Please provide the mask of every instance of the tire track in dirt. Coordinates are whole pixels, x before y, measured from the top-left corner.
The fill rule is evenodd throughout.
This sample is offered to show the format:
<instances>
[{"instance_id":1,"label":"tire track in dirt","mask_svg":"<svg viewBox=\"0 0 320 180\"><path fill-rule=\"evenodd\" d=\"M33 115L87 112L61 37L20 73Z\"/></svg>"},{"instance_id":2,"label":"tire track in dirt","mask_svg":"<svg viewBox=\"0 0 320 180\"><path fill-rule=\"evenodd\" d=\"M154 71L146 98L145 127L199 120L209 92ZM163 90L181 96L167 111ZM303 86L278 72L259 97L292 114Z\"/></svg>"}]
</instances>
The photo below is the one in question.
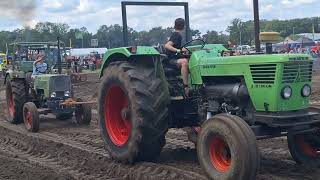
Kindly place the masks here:
<instances>
[{"instance_id":1,"label":"tire track in dirt","mask_svg":"<svg viewBox=\"0 0 320 180\"><path fill-rule=\"evenodd\" d=\"M22 143L16 140L17 139L10 138L8 136L4 137L0 137L0 143L1 151L5 152L14 156L14 157L18 157L20 159L24 159L29 161L29 163L38 165L55 170L59 170L58 174L68 174L72 177L76 179L80 179L81 177L90 178L88 179L93 178L85 175L78 171L73 167L69 167L67 168L59 164L59 160L55 157L46 152L41 152L39 151L35 148L24 143Z\"/></svg>"},{"instance_id":2,"label":"tire track in dirt","mask_svg":"<svg viewBox=\"0 0 320 180\"><path fill-rule=\"evenodd\" d=\"M32 160L42 163L42 159L38 157L44 157L44 160L52 161L45 158L46 157L53 157L58 159L59 164L64 167L69 174L71 174L78 179L94 179L104 179L112 177L119 177L131 179L206 179L206 177L197 173L185 171L185 170L163 164L150 163L148 162L138 163L134 166L130 166L116 163L117 162L111 160L108 154L103 150L94 148L90 146L69 139L63 136L60 136L56 134L47 132L36 134L25 133L21 126L15 126L13 130L10 124L0 122L0 128L6 130L1 130L1 132L8 131L7 135L14 136L23 136L27 139L31 139L35 148L29 149L17 147L26 147L18 143L12 143L16 149L21 149L21 153L26 150L28 156L29 155L35 158ZM48 154L34 153L34 150L44 149L42 150ZM51 168L57 169L61 169L60 167L56 167L54 163ZM59 153L52 147L59 149ZM87 168L86 165L90 165ZM53 162L55 162L54 158ZM104 176L108 175L108 177Z\"/></svg>"},{"instance_id":3,"label":"tire track in dirt","mask_svg":"<svg viewBox=\"0 0 320 180\"><path fill-rule=\"evenodd\" d=\"M261 171L257 178L258 179L265 179L265 177L275 177L279 179L286 179L286 176L293 177L288 179L301 179L301 177L308 179L318 175L316 173L308 173L306 176L305 172L309 172L307 168L295 164L290 155L286 145L286 138L276 138L274 139L258 141L260 151L262 158ZM167 143L162 152L158 163L181 169L203 175L205 174L198 163L196 151L194 148L194 144L188 141L185 132L180 129L170 129L168 132L166 137ZM88 146L93 146L93 148L98 148L102 153L104 150L102 141L100 138L98 127L94 125L89 128L91 129L85 128L74 129L66 128L59 129L59 136L62 136L66 139L71 139L74 141L82 143ZM55 134L58 130L54 129L51 133ZM284 169L289 166L288 170ZM279 168L284 170L278 171Z\"/></svg>"},{"instance_id":4,"label":"tire track in dirt","mask_svg":"<svg viewBox=\"0 0 320 180\"><path fill-rule=\"evenodd\" d=\"M286 140L283 138L277 138L273 140L267 140L259 141L260 151L263 159L262 164L261 172L258 176L258 179L265 179L266 175L273 177L283 176L284 171L287 177L295 177L292 179L300 179L300 177L310 178L316 175L305 175L306 168L301 167L295 164L291 158L288 150L283 143ZM167 143L162 152L158 164L162 164L186 170L200 174L205 174L199 165L197 160L196 153L193 143L188 142L185 132L181 130L171 129L168 133L166 139ZM66 139L71 139L74 141L82 143L88 146L93 146L92 149L97 148L102 152L104 151L103 144L102 140L100 138L99 133L97 129L93 129L89 130L85 128L76 129L72 129L70 133L70 129L66 128L61 128L58 136L62 136ZM286 167L290 167L289 170L282 170L282 173L277 171L277 169ZM279 177L279 179L286 179L283 177ZM277 146L273 145L269 144L278 144Z\"/></svg>"}]
</instances>

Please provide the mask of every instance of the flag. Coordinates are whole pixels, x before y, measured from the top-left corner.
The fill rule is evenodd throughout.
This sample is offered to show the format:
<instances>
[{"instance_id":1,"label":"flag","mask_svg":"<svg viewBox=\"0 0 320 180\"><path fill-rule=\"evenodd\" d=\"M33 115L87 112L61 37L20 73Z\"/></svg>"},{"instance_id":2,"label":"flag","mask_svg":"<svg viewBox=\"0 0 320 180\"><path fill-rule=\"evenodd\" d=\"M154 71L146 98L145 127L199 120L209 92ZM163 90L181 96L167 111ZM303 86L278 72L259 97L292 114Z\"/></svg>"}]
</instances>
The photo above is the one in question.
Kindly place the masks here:
<instances>
[{"instance_id":1,"label":"flag","mask_svg":"<svg viewBox=\"0 0 320 180\"><path fill-rule=\"evenodd\" d=\"M8 44L6 42L6 54L8 57Z\"/></svg>"},{"instance_id":2,"label":"flag","mask_svg":"<svg viewBox=\"0 0 320 180\"><path fill-rule=\"evenodd\" d=\"M313 23L313 30L312 28L313 36L313 42L315 39L315 27Z\"/></svg>"}]
</instances>

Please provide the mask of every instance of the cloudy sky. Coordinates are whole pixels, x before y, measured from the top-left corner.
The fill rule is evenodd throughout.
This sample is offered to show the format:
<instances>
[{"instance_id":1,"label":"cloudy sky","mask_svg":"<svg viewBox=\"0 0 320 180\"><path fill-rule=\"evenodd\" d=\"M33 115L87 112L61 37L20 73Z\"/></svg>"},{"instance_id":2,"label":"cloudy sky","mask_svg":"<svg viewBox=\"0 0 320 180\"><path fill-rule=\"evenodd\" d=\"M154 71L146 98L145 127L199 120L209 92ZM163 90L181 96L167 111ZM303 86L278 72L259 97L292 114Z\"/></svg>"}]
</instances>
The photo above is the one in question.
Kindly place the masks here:
<instances>
[{"instance_id":1,"label":"cloudy sky","mask_svg":"<svg viewBox=\"0 0 320 180\"><path fill-rule=\"evenodd\" d=\"M10 30L28 25L33 26L38 22L47 21L53 22L68 23L72 28L86 26L90 32L96 32L100 25L121 24L121 15L120 0L21 0L0 0L0 30ZM191 28L198 29L203 32L210 30L224 31L233 18L240 18L244 20L253 19L252 0L183 0L189 3ZM320 16L320 5L319 0L260 0L260 18L265 19L288 19L306 17ZM129 26L137 30L146 30L156 26L161 26L166 27L171 26L174 19L178 17L183 17L183 9L178 7L128 7L128 20ZM27 8L31 12L26 12ZM172 0L176 2L181 0Z\"/></svg>"}]
</instances>

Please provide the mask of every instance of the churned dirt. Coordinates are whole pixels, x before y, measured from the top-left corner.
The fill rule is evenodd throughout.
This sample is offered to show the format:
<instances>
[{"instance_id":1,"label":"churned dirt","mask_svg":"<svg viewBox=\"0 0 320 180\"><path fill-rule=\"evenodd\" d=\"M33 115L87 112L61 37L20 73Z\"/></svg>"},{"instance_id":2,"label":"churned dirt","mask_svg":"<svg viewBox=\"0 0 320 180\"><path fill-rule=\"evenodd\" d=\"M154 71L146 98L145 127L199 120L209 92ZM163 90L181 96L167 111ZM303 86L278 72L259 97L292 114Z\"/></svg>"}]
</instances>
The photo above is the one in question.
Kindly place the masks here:
<instances>
[{"instance_id":1,"label":"churned dirt","mask_svg":"<svg viewBox=\"0 0 320 180\"><path fill-rule=\"evenodd\" d=\"M147 179L164 179L169 180L186 179L203 180L207 179L206 175L199 165L194 144L188 141L185 132L180 129L170 129L166 137L167 143L163 150L159 159L155 162L143 162L132 165L125 165L118 163L110 158L109 154L105 150L99 133L96 105L93 106L93 121L89 127L75 125L70 121L61 121L57 120L52 117L41 117L41 123L40 132L35 134L27 132L23 125L13 125L6 122L5 111L6 106L5 100L4 87L0 86L0 179L108 179L136 179L140 180ZM275 138L271 139L258 141L262 159L260 171L257 177L258 180L315 180L320 179L320 171L296 164L291 157L287 147L286 138ZM76 96L88 101L93 101L97 99L97 92L99 81L97 75L93 74L88 76L88 81L74 84L75 94ZM317 100L317 95L313 100ZM0 84L4 82L1 80Z\"/></svg>"}]
</instances>

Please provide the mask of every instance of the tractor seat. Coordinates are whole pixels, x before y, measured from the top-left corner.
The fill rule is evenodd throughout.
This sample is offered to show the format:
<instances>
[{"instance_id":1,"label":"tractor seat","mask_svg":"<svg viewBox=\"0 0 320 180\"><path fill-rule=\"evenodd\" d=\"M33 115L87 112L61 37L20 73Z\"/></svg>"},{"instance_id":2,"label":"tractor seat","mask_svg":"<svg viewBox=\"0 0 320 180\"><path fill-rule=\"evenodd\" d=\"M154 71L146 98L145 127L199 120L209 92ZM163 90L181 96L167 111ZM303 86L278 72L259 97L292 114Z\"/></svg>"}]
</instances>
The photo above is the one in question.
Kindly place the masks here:
<instances>
[{"instance_id":1,"label":"tractor seat","mask_svg":"<svg viewBox=\"0 0 320 180\"><path fill-rule=\"evenodd\" d=\"M160 53L161 61L163 64L164 70L166 75L169 76L180 76L180 70L177 65L177 64L171 61L170 60L167 55L166 52L166 50L163 44L159 44L154 48Z\"/></svg>"},{"instance_id":2,"label":"tractor seat","mask_svg":"<svg viewBox=\"0 0 320 180\"><path fill-rule=\"evenodd\" d=\"M166 68L165 66L164 70L166 75L169 76L180 76L180 74L181 74L179 69L170 68Z\"/></svg>"},{"instance_id":3,"label":"tractor seat","mask_svg":"<svg viewBox=\"0 0 320 180\"><path fill-rule=\"evenodd\" d=\"M158 45L154 47L160 54L160 56L164 57L168 56L166 54L166 50L163 44L158 44Z\"/></svg>"},{"instance_id":4,"label":"tractor seat","mask_svg":"<svg viewBox=\"0 0 320 180\"><path fill-rule=\"evenodd\" d=\"M164 59L163 62L164 71L167 76L180 76L181 74L180 70L177 65L177 64L171 61L169 60L171 59L166 58L168 59Z\"/></svg>"}]
</instances>

